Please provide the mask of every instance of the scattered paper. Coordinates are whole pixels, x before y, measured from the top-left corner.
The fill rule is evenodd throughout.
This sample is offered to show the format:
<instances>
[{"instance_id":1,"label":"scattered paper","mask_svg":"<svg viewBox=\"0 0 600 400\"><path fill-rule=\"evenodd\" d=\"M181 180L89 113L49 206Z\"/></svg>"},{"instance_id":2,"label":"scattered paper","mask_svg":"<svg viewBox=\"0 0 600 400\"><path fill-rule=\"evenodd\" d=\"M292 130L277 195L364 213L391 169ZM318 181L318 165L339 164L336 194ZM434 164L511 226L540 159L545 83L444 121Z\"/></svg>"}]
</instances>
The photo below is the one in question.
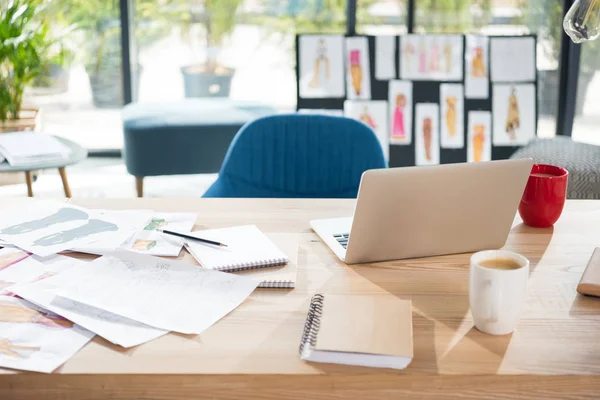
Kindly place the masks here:
<instances>
[{"instance_id":1,"label":"scattered paper","mask_svg":"<svg viewBox=\"0 0 600 400\"><path fill-rule=\"evenodd\" d=\"M69 359L81 348L93 338L94 334L53 313L43 310L26 301L11 297L0 296L0 366L9 368L50 373Z\"/></svg>"},{"instance_id":2,"label":"scattered paper","mask_svg":"<svg viewBox=\"0 0 600 400\"><path fill-rule=\"evenodd\" d=\"M78 280L78 285L58 288L56 292L60 296L140 322L157 328L184 333L200 333L237 307L252 293L260 282L241 276L203 269L197 266L120 250L111 255L100 258L81 269L77 270L73 278ZM62 273L70 274L74 269Z\"/></svg>"},{"instance_id":3,"label":"scattered paper","mask_svg":"<svg viewBox=\"0 0 600 400\"><path fill-rule=\"evenodd\" d=\"M198 215L194 213L155 213L147 224L127 242L126 246L120 246L129 250L145 254L160 256L178 256L183 246L183 240L177 237L157 232L158 228L183 233L190 232L195 224Z\"/></svg>"},{"instance_id":4,"label":"scattered paper","mask_svg":"<svg viewBox=\"0 0 600 400\"><path fill-rule=\"evenodd\" d=\"M489 95L489 37L482 35L466 35L466 47L465 58L466 66L465 89L465 97L475 99L487 99Z\"/></svg>"},{"instance_id":5,"label":"scattered paper","mask_svg":"<svg viewBox=\"0 0 600 400\"><path fill-rule=\"evenodd\" d=\"M464 97L462 84L440 84L440 91L441 113L441 148L464 148L464 138L465 134L464 125Z\"/></svg>"},{"instance_id":6,"label":"scattered paper","mask_svg":"<svg viewBox=\"0 0 600 400\"><path fill-rule=\"evenodd\" d=\"M396 53L396 44L397 40L395 36L376 35L375 38L375 78L378 80L387 80L394 79L396 75L395 57Z\"/></svg>"},{"instance_id":7,"label":"scattered paper","mask_svg":"<svg viewBox=\"0 0 600 400\"><path fill-rule=\"evenodd\" d=\"M492 90L493 128L493 142L494 146L518 146L525 145L536 136L536 103L537 99L536 94L535 85L531 84L520 84L516 85L506 84L494 84Z\"/></svg>"},{"instance_id":8,"label":"scattered paper","mask_svg":"<svg viewBox=\"0 0 600 400\"><path fill-rule=\"evenodd\" d=\"M467 162L491 161L492 157L491 152L492 148L491 133L491 113L488 111L470 111L468 114L468 141Z\"/></svg>"},{"instance_id":9,"label":"scattered paper","mask_svg":"<svg viewBox=\"0 0 600 400\"><path fill-rule=\"evenodd\" d=\"M371 100L370 69L369 46L367 37L347 37L345 42L346 46L346 69L347 99L352 100Z\"/></svg>"},{"instance_id":10,"label":"scattered paper","mask_svg":"<svg viewBox=\"0 0 600 400\"><path fill-rule=\"evenodd\" d=\"M120 218L111 218L93 211L59 202L35 200L11 209L7 209L0 213L0 238L13 245L42 257L54 254L72 248L80 247L88 244L105 240L120 240L121 244L136 231L130 226L125 226Z\"/></svg>"},{"instance_id":11,"label":"scattered paper","mask_svg":"<svg viewBox=\"0 0 600 400\"><path fill-rule=\"evenodd\" d=\"M491 77L493 82L534 82L536 77L535 40L533 37L510 37L506 38L496 37L490 38Z\"/></svg>"},{"instance_id":12,"label":"scattered paper","mask_svg":"<svg viewBox=\"0 0 600 400\"><path fill-rule=\"evenodd\" d=\"M416 128L415 132L416 142L415 150L416 154L416 165L436 165L440 163L439 124L439 108L438 104L432 103L417 103L415 109L415 118Z\"/></svg>"},{"instance_id":13,"label":"scattered paper","mask_svg":"<svg viewBox=\"0 0 600 400\"><path fill-rule=\"evenodd\" d=\"M382 147L385 158L389 161L389 146L388 113L388 106L386 101L358 101L346 100L344 103L344 112L347 117L361 121L372 129L375 133Z\"/></svg>"},{"instance_id":14,"label":"scattered paper","mask_svg":"<svg viewBox=\"0 0 600 400\"><path fill-rule=\"evenodd\" d=\"M413 83L408 81L393 80L389 82L389 96L388 94L389 113L390 143L395 144L410 145L412 141L413 91Z\"/></svg>"},{"instance_id":15,"label":"scattered paper","mask_svg":"<svg viewBox=\"0 0 600 400\"><path fill-rule=\"evenodd\" d=\"M344 37L341 35L302 35L299 39L299 96L302 98L341 98L345 97L344 78L343 74L344 68Z\"/></svg>"}]
</instances>

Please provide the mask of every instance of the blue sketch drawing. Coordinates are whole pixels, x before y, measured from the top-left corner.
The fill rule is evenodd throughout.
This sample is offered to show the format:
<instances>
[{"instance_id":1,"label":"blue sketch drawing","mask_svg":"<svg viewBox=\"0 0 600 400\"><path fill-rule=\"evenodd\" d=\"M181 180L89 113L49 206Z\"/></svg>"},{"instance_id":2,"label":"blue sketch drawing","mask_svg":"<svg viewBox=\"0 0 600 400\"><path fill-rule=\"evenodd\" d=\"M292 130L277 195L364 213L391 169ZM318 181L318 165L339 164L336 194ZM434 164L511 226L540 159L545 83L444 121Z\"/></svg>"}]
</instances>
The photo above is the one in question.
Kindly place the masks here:
<instances>
[{"instance_id":1,"label":"blue sketch drawing","mask_svg":"<svg viewBox=\"0 0 600 400\"><path fill-rule=\"evenodd\" d=\"M66 231L58 232L38 239L32 244L35 246L50 246L73 241L99 233L113 231L118 231L118 226L112 223L96 219L90 219L85 225Z\"/></svg>"},{"instance_id":2,"label":"blue sketch drawing","mask_svg":"<svg viewBox=\"0 0 600 400\"><path fill-rule=\"evenodd\" d=\"M54 224L62 223L80 220L85 220L89 217L86 212L73 208L61 208L56 213L40 219L25 222L3 229L0 233L10 235L15 235L27 233L37 230L42 229Z\"/></svg>"}]
</instances>

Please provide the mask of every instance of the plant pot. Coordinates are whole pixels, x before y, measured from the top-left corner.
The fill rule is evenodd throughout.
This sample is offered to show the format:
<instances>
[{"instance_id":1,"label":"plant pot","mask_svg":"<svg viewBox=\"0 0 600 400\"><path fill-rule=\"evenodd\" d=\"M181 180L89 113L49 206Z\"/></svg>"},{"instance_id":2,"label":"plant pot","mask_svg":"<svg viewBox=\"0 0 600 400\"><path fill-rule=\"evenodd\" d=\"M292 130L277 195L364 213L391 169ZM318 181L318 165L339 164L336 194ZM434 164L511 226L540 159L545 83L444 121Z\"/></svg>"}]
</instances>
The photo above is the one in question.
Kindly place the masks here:
<instances>
[{"instance_id":1,"label":"plant pot","mask_svg":"<svg viewBox=\"0 0 600 400\"><path fill-rule=\"evenodd\" d=\"M554 117L557 113L559 89L559 70L542 70L538 72L538 104L540 116L549 116ZM583 114L583 109L588 90L595 73L594 71L581 71L579 75L577 88L575 116L579 116Z\"/></svg>"},{"instance_id":2,"label":"plant pot","mask_svg":"<svg viewBox=\"0 0 600 400\"><path fill-rule=\"evenodd\" d=\"M213 72L204 64L181 67L181 69L184 79L185 98L212 97L228 97L230 93L231 83L235 70L224 67L219 67Z\"/></svg>"},{"instance_id":3,"label":"plant pot","mask_svg":"<svg viewBox=\"0 0 600 400\"><path fill-rule=\"evenodd\" d=\"M65 93L68 91L70 74L70 70L56 64L51 64L46 67L44 71L37 76L33 81L30 90L32 94L37 96L46 95L51 95Z\"/></svg>"},{"instance_id":4,"label":"plant pot","mask_svg":"<svg viewBox=\"0 0 600 400\"><path fill-rule=\"evenodd\" d=\"M86 66L92 93L92 98L94 106L98 108L121 108L124 104L122 78L121 68L108 68L96 70L89 66ZM134 100L138 98L140 77L142 70L142 66L138 64L138 67L132 71L132 87L134 91Z\"/></svg>"},{"instance_id":5,"label":"plant pot","mask_svg":"<svg viewBox=\"0 0 600 400\"><path fill-rule=\"evenodd\" d=\"M30 130L39 130L41 126L41 114L39 108L30 107L28 108L22 108L19 115L19 119L16 120L0 121L0 133L5 132L23 131Z\"/></svg>"}]
</instances>

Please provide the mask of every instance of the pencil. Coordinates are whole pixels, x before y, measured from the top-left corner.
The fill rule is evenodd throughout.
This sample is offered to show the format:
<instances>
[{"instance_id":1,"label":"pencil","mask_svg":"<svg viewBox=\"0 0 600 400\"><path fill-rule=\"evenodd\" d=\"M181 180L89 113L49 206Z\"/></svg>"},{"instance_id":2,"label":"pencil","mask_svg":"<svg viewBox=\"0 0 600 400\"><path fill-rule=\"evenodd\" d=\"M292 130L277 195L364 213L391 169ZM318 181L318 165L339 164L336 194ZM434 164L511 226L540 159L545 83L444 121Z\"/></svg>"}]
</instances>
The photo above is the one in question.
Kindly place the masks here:
<instances>
[{"instance_id":1,"label":"pencil","mask_svg":"<svg viewBox=\"0 0 600 400\"><path fill-rule=\"evenodd\" d=\"M157 231L166 234L179 237L181 238L193 240L212 245L222 247L227 247L227 245L219 242L201 238L198 237L185 234L167 230L161 229L157 229Z\"/></svg>"}]
</instances>

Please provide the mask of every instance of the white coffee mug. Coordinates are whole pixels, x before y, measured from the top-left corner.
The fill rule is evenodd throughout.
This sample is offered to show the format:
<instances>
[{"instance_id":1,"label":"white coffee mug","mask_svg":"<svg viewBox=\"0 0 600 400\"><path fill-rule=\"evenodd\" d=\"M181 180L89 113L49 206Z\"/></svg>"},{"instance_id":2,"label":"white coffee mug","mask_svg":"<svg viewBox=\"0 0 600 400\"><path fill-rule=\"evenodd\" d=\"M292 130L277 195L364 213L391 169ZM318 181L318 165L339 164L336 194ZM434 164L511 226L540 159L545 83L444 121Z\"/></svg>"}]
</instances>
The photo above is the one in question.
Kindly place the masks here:
<instances>
[{"instance_id":1,"label":"white coffee mug","mask_svg":"<svg viewBox=\"0 0 600 400\"><path fill-rule=\"evenodd\" d=\"M503 250L490 250L478 252L472 255L470 265L470 277L469 294L471 311L476 328L485 333L496 335L508 334L514 331L518 322L523 304L525 300L527 283L529 272L529 261L519 254ZM482 261L492 259L512 259L521 267L514 269L504 269L488 268L481 265Z\"/></svg>"}]
</instances>

